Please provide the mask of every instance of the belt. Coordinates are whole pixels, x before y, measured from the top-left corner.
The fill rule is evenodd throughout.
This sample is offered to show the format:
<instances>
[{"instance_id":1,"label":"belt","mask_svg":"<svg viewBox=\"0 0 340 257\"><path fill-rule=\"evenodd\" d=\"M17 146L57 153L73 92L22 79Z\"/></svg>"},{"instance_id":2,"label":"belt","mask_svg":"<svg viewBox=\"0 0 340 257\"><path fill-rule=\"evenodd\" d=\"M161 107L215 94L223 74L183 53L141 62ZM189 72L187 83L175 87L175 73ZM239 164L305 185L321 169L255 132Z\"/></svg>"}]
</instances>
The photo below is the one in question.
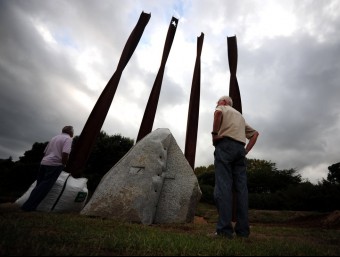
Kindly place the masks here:
<instances>
[{"instance_id":1,"label":"belt","mask_svg":"<svg viewBox=\"0 0 340 257\"><path fill-rule=\"evenodd\" d=\"M231 137L227 136L223 136L223 138L226 138L230 140L243 145L244 147L245 145L245 143L237 140Z\"/></svg>"}]
</instances>

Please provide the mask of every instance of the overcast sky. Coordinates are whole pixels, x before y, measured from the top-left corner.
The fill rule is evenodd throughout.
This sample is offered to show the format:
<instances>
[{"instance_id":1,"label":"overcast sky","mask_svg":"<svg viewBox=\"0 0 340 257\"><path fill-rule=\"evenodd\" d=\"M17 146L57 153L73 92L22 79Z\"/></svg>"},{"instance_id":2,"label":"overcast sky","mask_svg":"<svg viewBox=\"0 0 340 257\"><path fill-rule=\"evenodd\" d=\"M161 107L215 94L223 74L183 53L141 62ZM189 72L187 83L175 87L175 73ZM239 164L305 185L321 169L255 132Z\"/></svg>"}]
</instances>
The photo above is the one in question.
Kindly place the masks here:
<instances>
[{"instance_id":1,"label":"overcast sky","mask_svg":"<svg viewBox=\"0 0 340 257\"><path fill-rule=\"evenodd\" d=\"M230 76L227 50L227 37L236 35L238 48L237 76L241 93L243 113L248 123L260 132L257 144L247 157L274 162L278 169L296 169L305 180L316 183L327 176L329 166L340 161L340 32L340 0L328 0L260 0L256 1L202 0L147 0L143 1L127 0L79 0L67 1L45 0L0 0L0 7L0 115L0 159L6 159L11 156L15 161L36 142L45 142L60 132L64 125L74 125L76 135L80 134L95 103L115 71L125 44L143 11L151 14L150 20L132 57L124 70L108 114L102 128L109 135L118 134L136 140L148 99L159 68L166 36L171 18L180 19L166 66L153 129L168 128L184 153L188 108L196 55L197 38L204 32L204 39L201 60L201 88L199 122L195 167L213 165L213 150L211 135L213 116L217 98L228 93Z\"/></svg>"}]
</instances>

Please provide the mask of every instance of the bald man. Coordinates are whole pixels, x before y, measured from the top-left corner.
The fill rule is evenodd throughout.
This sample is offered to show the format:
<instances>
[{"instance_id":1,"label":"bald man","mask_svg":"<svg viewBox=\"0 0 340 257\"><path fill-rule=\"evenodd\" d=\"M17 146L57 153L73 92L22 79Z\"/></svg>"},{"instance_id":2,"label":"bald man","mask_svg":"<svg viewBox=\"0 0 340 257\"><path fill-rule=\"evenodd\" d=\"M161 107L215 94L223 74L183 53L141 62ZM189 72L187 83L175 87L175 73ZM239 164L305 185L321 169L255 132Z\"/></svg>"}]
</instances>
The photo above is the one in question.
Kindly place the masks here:
<instances>
[{"instance_id":1,"label":"bald man","mask_svg":"<svg viewBox=\"0 0 340 257\"><path fill-rule=\"evenodd\" d=\"M232 238L234 231L238 237L248 237L250 233L248 217L248 196L246 166L246 156L256 143L259 133L247 124L241 113L232 107L233 104L231 96L222 96L218 101L214 114L212 138L215 149L214 153L215 179L214 197L219 216L216 228L216 235ZM234 228L232 224L232 189L234 188L237 194L236 223Z\"/></svg>"}]
</instances>

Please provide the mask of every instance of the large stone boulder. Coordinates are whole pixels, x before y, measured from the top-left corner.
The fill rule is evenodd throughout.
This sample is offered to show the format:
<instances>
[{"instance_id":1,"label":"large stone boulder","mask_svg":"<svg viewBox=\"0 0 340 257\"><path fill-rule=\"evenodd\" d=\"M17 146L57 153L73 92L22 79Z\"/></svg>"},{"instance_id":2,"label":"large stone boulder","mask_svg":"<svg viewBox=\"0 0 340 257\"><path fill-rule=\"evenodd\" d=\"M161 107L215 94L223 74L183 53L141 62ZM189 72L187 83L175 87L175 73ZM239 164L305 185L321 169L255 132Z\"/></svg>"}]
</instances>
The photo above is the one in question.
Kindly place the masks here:
<instances>
[{"instance_id":1,"label":"large stone boulder","mask_svg":"<svg viewBox=\"0 0 340 257\"><path fill-rule=\"evenodd\" d=\"M197 178L171 133L169 129L156 129L141 140L113 167L105 174L91 198L80 213L84 215L97 216L146 224L161 223L184 223L193 222L196 206L202 194L198 184Z\"/></svg>"}]
</instances>

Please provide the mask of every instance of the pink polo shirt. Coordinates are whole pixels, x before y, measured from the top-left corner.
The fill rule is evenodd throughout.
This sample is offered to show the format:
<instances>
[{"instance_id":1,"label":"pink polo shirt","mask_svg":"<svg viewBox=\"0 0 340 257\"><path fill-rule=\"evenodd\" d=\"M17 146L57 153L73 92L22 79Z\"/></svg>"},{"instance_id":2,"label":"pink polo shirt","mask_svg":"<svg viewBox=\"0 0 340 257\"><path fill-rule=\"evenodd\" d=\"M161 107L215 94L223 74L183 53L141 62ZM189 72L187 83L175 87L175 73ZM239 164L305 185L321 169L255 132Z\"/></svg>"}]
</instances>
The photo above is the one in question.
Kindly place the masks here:
<instances>
[{"instance_id":1,"label":"pink polo shirt","mask_svg":"<svg viewBox=\"0 0 340 257\"><path fill-rule=\"evenodd\" d=\"M42 165L55 166L63 165L62 164L62 153L68 153L68 155L71 151L72 142L72 138L68 134L64 133L61 134L56 136L52 138L50 142L48 144L44 152L44 156L41 162Z\"/></svg>"}]
</instances>

